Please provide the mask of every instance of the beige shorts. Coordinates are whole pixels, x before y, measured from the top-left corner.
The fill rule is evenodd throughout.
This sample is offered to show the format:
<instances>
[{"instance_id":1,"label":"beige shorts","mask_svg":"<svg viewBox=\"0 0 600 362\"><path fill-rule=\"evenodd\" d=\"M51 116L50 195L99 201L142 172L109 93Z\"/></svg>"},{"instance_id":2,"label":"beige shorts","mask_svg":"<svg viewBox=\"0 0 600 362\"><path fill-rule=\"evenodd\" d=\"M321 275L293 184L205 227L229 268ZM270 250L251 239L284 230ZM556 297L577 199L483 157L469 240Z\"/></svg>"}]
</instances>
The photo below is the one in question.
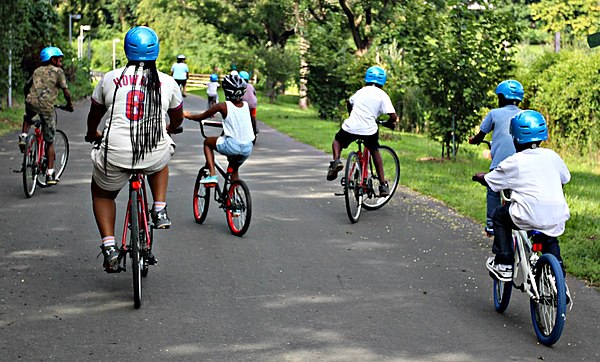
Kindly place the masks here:
<instances>
[{"instance_id":1,"label":"beige shorts","mask_svg":"<svg viewBox=\"0 0 600 362\"><path fill-rule=\"evenodd\" d=\"M109 162L106 163L106 171L104 168L104 152L100 149L94 148L91 153L91 157L93 165L93 169L92 178L101 189L108 191L120 191L127 183L130 176L130 168L124 168L114 165ZM175 151L173 144L167 150L159 161L151 166L136 171L140 171L146 175L151 175L165 168L168 164Z\"/></svg>"}]
</instances>

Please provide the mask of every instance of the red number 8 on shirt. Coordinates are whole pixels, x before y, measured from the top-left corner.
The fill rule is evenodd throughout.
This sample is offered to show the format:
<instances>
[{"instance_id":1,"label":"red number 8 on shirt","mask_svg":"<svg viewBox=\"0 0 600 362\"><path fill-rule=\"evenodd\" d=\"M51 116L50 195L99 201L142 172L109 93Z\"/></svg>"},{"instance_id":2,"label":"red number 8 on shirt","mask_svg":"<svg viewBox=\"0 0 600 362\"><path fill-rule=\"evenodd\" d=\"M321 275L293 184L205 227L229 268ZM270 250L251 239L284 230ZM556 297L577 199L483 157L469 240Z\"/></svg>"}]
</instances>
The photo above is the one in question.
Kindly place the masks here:
<instances>
[{"instance_id":1,"label":"red number 8 on shirt","mask_svg":"<svg viewBox=\"0 0 600 362\"><path fill-rule=\"evenodd\" d=\"M145 93L141 91L137 90L133 90L128 92L127 96L126 113L126 117L131 121L139 121L143 116L144 109L143 108Z\"/></svg>"}]
</instances>

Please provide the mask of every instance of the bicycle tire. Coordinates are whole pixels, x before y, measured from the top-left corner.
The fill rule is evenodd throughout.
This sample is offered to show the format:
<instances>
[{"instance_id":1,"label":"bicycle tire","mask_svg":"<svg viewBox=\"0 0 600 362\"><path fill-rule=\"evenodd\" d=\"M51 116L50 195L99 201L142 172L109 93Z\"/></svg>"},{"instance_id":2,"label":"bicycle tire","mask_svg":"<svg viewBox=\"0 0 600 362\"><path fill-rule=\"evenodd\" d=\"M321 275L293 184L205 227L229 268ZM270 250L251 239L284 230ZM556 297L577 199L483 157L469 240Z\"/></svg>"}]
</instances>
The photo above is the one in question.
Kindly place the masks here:
<instances>
[{"instance_id":1,"label":"bicycle tire","mask_svg":"<svg viewBox=\"0 0 600 362\"><path fill-rule=\"evenodd\" d=\"M389 195L384 197L379 197L379 189L380 181L375 168L372 156L369 161L369 171L370 189L363 199L363 205L366 210L375 210L384 206L393 196L400 180L400 164L398 156L392 148L388 146L380 146L379 151L382 158L385 174L388 181Z\"/></svg>"},{"instance_id":2,"label":"bicycle tire","mask_svg":"<svg viewBox=\"0 0 600 362\"><path fill-rule=\"evenodd\" d=\"M210 201L210 188L205 187L204 185L200 183L201 180L209 175L207 167L202 167L199 171L196 179L194 187L193 210L194 218L197 224L202 224L205 220L208 213Z\"/></svg>"},{"instance_id":3,"label":"bicycle tire","mask_svg":"<svg viewBox=\"0 0 600 362\"><path fill-rule=\"evenodd\" d=\"M139 219L138 190L130 190L130 197L131 204L130 213L130 225L131 227L129 251L132 263L133 277L134 308L139 309L142 304L142 261L140 253L140 236Z\"/></svg>"},{"instance_id":4,"label":"bicycle tire","mask_svg":"<svg viewBox=\"0 0 600 362\"><path fill-rule=\"evenodd\" d=\"M153 230L155 229L151 228L148 224L148 226L150 241L148 248L144 248L145 252L143 253L142 262L142 267L141 274L142 272L142 277L146 278L149 272L149 267L147 255L151 250L152 245L153 241Z\"/></svg>"},{"instance_id":5,"label":"bicycle tire","mask_svg":"<svg viewBox=\"0 0 600 362\"><path fill-rule=\"evenodd\" d=\"M38 148L36 136L32 135L28 135L26 139L26 146L23 157L22 170L22 176L24 192L26 197L30 198L34 195L37 183L38 171L39 173L37 162L37 152Z\"/></svg>"},{"instance_id":6,"label":"bicycle tire","mask_svg":"<svg viewBox=\"0 0 600 362\"><path fill-rule=\"evenodd\" d=\"M494 278L493 285L493 292L494 304L495 310L499 313L503 313L508 307L510 300L512 292L513 282L508 282L500 281Z\"/></svg>"},{"instance_id":7,"label":"bicycle tire","mask_svg":"<svg viewBox=\"0 0 600 362\"><path fill-rule=\"evenodd\" d=\"M555 344L559 339L562 333L566 319L566 289L564 275L559 263L555 256L551 254L543 254L538 260L535 266L535 281L540 297L540 301L530 300L531 315L534 329L539 342L547 346Z\"/></svg>"},{"instance_id":8,"label":"bicycle tire","mask_svg":"<svg viewBox=\"0 0 600 362\"><path fill-rule=\"evenodd\" d=\"M54 142L55 156L54 167L58 180L62 176L66 168L69 156L69 146L68 139L65 133L61 130L56 130Z\"/></svg>"},{"instance_id":9,"label":"bicycle tire","mask_svg":"<svg viewBox=\"0 0 600 362\"><path fill-rule=\"evenodd\" d=\"M347 159L345 172L344 193L347 214L352 224L358 222L361 212L363 200L363 191L361 187L362 180L362 176L360 160L356 152L350 152Z\"/></svg>"},{"instance_id":10,"label":"bicycle tire","mask_svg":"<svg viewBox=\"0 0 600 362\"><path fill-rule=\"evenodd\" d=\"M252 213L252 203L249 189L246 183L242 180L236 180L231 183L226 200L226 218L228 227L233 235L241 237L248 231L250 225Z\"/></svg>"}]
</instances>

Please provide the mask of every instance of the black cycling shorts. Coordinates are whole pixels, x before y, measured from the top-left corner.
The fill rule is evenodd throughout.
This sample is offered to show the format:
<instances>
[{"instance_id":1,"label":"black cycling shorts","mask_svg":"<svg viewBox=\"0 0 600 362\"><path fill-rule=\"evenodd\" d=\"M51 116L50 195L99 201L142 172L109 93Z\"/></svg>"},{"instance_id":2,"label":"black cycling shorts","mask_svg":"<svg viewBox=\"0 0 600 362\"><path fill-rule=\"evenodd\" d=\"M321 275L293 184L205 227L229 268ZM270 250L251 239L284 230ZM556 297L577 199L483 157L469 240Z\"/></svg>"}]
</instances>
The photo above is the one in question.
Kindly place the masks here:
<instances>
[{"instance_id":1,"label":"black cycling shorts","mask_svg":"<svg viewBox=\"0 0 600 362\"><path fill-rule=\"evenodd\" d=\"M341 128L335 136L335 140L337 140L343 148L347 148L351 143L358 139L362 139L364 141L364 145L370 150L372 151L376 150L380 147L379 142L379 134L378 130L375 134L369 135L358 135L350 133L342 129Z\"/></svg>"}]
</instances>

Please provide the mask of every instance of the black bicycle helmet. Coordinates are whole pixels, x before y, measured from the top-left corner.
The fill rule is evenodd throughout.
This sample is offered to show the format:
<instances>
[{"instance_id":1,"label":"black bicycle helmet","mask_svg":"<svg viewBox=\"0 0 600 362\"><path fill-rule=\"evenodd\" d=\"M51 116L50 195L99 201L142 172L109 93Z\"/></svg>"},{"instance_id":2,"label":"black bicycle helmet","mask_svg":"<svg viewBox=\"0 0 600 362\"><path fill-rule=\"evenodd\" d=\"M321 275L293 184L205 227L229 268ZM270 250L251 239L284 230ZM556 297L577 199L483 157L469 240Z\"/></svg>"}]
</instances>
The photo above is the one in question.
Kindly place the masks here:
<instances>
[{"instance_id":1,"label":"black bicycle helmet","mask_svg":"<svg viewBox=\"0 0 600 362\"><path fill-rule=\"evenodd\" d=\"M226 99L231 101L235 101L240 100L243 98L247 85L246 81L238 75L228 75L222 80L222 85Z\"/></svg>"}]
</instances>

